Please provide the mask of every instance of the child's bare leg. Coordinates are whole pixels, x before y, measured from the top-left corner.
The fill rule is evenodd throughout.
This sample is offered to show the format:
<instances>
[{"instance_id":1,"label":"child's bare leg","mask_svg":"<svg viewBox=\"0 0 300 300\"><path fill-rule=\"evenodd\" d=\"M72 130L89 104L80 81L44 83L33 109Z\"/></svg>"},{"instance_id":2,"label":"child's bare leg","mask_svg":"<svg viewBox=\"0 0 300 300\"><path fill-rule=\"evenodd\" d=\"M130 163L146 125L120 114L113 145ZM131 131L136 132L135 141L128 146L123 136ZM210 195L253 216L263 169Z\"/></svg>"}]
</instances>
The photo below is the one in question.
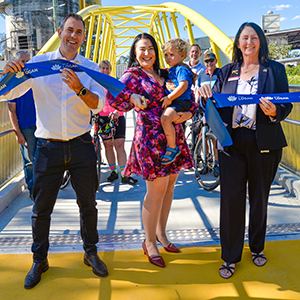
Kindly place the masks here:
<instances>
[{"instance_id":1,"label":"child's bare leg","mask_svg":"<svg viewBox=\"0 0 300 300\"><path fill-rule=\"evenodd\" d=\"M161 123L164 130L165 135L167 140L167 143L170 148L176 148L176 136L175 129L173 123L173 122L179 118L179 117L176 111L172 108L168 107L169 108L166 108L161 117ZM169 155L169 153L165 153L168 155Z\"/></svg>"}]
</instances>

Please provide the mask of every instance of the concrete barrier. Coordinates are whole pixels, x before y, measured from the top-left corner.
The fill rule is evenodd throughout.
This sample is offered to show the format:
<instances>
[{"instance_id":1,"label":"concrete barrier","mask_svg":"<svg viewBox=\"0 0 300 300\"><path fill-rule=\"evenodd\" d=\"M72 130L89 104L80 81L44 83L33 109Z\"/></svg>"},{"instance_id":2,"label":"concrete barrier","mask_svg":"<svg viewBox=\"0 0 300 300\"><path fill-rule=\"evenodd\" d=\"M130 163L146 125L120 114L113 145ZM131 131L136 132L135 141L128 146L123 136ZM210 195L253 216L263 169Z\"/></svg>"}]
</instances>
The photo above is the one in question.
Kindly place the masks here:
<instances>
[{"instance_id":1,"label":"concrete barrier","mask_svg":"<svg viewBox=\"0 0 300 300\"><path fill-rule=\"evenodd\" d=\"M22 171L16 176L1 188L0 193L0 213L15 199L17 198L22 191L26 188L25 181L24 172Z\"/></svg>"}]
</instances>

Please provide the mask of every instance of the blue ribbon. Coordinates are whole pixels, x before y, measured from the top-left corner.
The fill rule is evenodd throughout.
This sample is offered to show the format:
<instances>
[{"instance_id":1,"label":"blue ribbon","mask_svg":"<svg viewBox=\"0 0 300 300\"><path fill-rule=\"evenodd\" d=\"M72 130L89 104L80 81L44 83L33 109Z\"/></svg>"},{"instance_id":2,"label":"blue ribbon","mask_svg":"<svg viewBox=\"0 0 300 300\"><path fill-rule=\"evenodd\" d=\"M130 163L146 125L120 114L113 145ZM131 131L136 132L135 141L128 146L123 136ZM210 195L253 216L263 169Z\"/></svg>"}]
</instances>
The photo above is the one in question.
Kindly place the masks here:
<instances>
[{"instance_id":1,"label":"blue ribbon","mask_svg":"<svg viewBox=\"0 0 300 300\"><path fill-rule=\"evenodd\" d=\"M58 60L53 60L27 64L23 65L25 66L21 71L12 73L10 72L3 76L0 80L0 96L6 93L28 79L33 78L61 73L60 70L66 68L72 69L75 72L84 72L105 88L115 97L125 88L125 84L114 78L110 76L94 70L92 70L76 63L60 59L56 59Z\"/></svg>"},{"instance_id":2,"label":"blue ribbon","mask_svg":"<svg viewBox=\"0 0 300 300\"><path fill-rule=\"evenodd\" d=\"M219 108L228 107L239 105L256 104L261 103L259 99L263 97L275 104L278 103L283 103L300 102L300 92L295 92L291 93L269 94L248 95L236 94L213 94L213 98L207 100L206 106L205 115L207 122L223 147L232 145L232 140L224 124L215 107L215 106Z\"/></svg>"},{"instance_id":3,"label":"blue ribbon","mask_svg":"<svg viewBox=\"0 0 300 300\"><path fill-rule=\"evenodd\" d=\"M233 143L230 135L215 107L211 100L212 99L207 99L205 112L205 116L206 120L213 132L217 138L222 147L229 146L231 146Z\"/></svg>"},{"instance_id":4,"label":"blue ribbon","mask_svg":"<svg viewBox=\"0 0 300 300\"><path fill-rule=\"evenodd\" d=\"M278 103L285 103L300 102L300 92L295 92L291 93L269 94L248 95L236 94L213 94L213 98L214 98L213 102L215 103L216 107L220 108L234 106L238 105L257 104L261 103L259 99L263 97L275 104Z\"/></svg>"}]
</instances>

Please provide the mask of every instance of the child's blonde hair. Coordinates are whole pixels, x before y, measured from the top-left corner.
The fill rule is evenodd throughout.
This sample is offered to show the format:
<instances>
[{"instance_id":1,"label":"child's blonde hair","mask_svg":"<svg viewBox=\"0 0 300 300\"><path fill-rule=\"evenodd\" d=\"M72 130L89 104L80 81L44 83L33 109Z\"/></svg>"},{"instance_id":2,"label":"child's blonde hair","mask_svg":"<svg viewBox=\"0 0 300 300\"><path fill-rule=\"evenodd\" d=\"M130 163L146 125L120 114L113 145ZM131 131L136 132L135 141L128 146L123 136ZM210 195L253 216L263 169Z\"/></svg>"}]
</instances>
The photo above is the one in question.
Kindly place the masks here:
<instances>
[{"instance_id":1,"label":"child's blonde hair","mask_svg":"<svg viewBox=\"0 0 300 300\"><path fill-rule=\"evenodd\" d=\"M185 58L187 57L189 52L190 46L188 42L182 39L178 38L173 38L169 40L163 45L162 49L164 53L169 49L173 47L174 47L176 51L180 53L185 55L184 59Z\"/></svg>"},{"instance_id":2,"label":"child's blonde hair","mask_svg":"<svg viewBox=\"0 0 300 300\"><path fill-rule=\"evenodd\" d=\"M99 67L101 67L102 64L103 66L103 64L110 67L111 70L112 68L111 63L107 60L103 60L99 63Z\"/></svg>"}]
</instances>

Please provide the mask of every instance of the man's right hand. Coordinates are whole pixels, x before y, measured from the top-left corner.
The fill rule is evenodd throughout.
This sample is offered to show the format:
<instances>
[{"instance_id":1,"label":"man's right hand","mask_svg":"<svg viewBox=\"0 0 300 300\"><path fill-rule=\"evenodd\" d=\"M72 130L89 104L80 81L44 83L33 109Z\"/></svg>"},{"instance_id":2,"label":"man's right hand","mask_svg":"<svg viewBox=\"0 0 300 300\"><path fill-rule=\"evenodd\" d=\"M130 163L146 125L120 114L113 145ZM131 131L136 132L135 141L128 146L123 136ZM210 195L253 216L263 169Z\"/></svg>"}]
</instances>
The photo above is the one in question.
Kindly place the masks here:
<instances>
[{"instance_id":1,"label":"man's right hand","mask_svg":"<svg viewBox=\"0 0 300 300\"><path fill-rule=\"evenodd\" d=\"M20 60L12 59L11 61L10 59L4 67L3 72L2 74L4 75L8 73L9 72L16 72L21 71L22 68L24 68L24 64Z\"/></svg>"},{"instance_id":2,"label":"man's right hand","mask_svg":"<svg viewBox=\"0 0 300 300\"><path fill-rule=\"evenodd\" d=\"M202 85L198 90L201 96L206 99L212 97L212 92L211 85L209 84L204 84L206 85Z\"/></svg>"}]
</instances>

